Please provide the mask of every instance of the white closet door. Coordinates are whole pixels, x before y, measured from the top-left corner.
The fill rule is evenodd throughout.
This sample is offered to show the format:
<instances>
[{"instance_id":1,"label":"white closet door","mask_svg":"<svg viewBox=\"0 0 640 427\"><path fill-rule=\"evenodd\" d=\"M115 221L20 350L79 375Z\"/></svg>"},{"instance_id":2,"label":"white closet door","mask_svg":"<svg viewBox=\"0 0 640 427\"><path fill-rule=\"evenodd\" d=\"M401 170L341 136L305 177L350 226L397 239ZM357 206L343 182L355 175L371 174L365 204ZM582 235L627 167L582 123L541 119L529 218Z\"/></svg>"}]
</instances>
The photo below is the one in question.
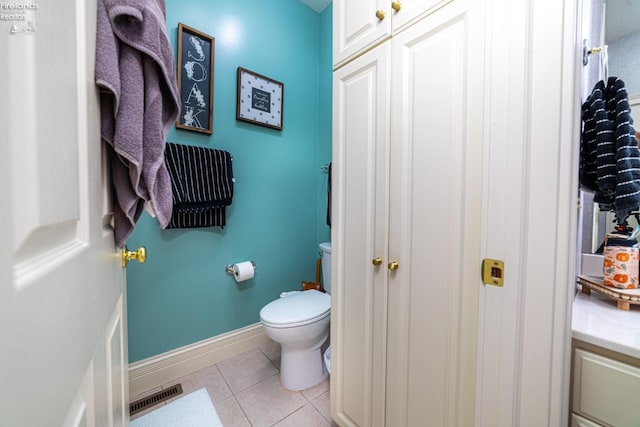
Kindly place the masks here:
<instances>
[{"instance_id":1,"label":"white closet door","mask_svg":"<svg viewBox=\"0 0 640 427\"><path fill-rule=\"evenodd\" d=\"M394 6L399 7L399 10L393 12L393 33L395 34L418 20L428 14L434 13L438 8L454 0L403 0L401 1L397 0L393 1ZM388 1L392 4L392 0Z\"/></svg>"},{"instance_id":2,"label":"white closet door","mask_svg":"<svg viewBox=\"0 0 640 427\"><path fill-rule=\"evenodd\" d=\"M481 175L482 153L482 98L483 64L480 14L464 1L455 1L392 38L392 101L390 222L389 259L398 263L398 269L390 273L387 393L387 426L468 426L474 424L477 311L480 286Z\"/></svg>"},{"instance_id":3,"label":"white closet door","mask_svg":"<svg viewBox=\"0 0 640 427\"><path fill-rule=\"evenodd\" d=\"M102 226L109 219L104 170L105 163L99 135L99 107L94 80L96 2L64 0L59 2L40 2L37 9L15 12L26 17L19 21L0 21L0 50L4 59L0 72L0 116L3 120L0 130L0 223L3 229L0 252L0 425L16 427L65 426L127 426L128 382L123 294L124 274L114 247L112 232Z\"/></svg>"},{"instance_id":4,"label":"white closet door","mask_svg":"<svg viewBox=\"0 0 640 427\"><path fill-rule=\"evenodd\" d=\"M334 190L332 232L333 251L332 266L332 317L331 324L332 362L331 399L332 417L341 425L384 426L386 343L387 243L388 211L387 207L389 120L389 68L390 44L386 43L335 72L333 83L333 186ZM379 259L380 265L374 265L373 259Z\"/></svg>"},{"instance_id":5,"label":"white closet door","mask_svg":"<svg viewBox=\"0 0 640 427\"><path fill-rule=\"evenodd\" d=\"M333 60L334 68L341 66L350 58L369 47L391 36L392 14L389 0L334 0L333 5Z\"/></svg>"}]
</instances>

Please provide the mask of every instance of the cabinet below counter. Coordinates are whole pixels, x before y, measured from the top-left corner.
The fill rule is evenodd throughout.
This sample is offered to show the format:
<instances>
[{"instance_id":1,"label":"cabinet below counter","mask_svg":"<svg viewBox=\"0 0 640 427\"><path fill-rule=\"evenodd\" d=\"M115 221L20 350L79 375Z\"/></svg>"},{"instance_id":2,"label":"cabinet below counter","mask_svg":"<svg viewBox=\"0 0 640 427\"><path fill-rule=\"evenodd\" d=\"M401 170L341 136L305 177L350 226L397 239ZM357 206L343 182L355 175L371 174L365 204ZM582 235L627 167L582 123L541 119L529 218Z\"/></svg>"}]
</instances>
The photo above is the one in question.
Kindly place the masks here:
<instances>
[{"instance_id":1,"label":"cabinet below counter","mask_svg":"<svg viewBox=\"0 0 640 427\"><path fill-rule=\"evenodd\" d=\"M572 326L573 335L572 346L571 403L571 415L570 426L575 427L598 427L603 426L638 427L637 398L640 393L640 307L632 306L630 310L622 310L617 308L616 302L592 291L591 295L580 293L576 296L573 303Z\"/></svg>"},{"instance_id":2,"label":"cabinet below counter","mask_svg":"<svg viewBox=\"0 0 640 427\"><path fill-rule=\"evenodd\" d=\"M593 291L590 295L579 292L574 299L572 311L572 338L636 358L640 360L640 306L631 306L630 310L619 310L614 301Z\"/></svg>"}]
</instances>

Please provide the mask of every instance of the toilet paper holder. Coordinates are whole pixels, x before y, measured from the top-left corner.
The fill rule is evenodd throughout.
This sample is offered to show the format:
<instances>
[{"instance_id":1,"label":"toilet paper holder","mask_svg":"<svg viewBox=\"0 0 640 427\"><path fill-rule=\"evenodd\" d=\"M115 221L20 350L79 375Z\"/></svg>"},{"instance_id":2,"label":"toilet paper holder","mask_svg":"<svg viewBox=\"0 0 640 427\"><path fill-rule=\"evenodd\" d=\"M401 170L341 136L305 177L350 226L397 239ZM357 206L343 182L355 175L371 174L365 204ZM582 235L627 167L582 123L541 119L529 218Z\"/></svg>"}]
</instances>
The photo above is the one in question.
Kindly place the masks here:
<instances>
[{"instance_id":1,"label":"toilet paper holder","mask_svg":"<svg viewBox=\"0 0 640 427\"><path fill-rule=\"evenodd\" d=\"M230 264L226 266L225 271L227 275L234 276L234 264ZM254 261L250 261L253 267L254 271L257 269L256 265Z\"/></svg>"}]
</instances>

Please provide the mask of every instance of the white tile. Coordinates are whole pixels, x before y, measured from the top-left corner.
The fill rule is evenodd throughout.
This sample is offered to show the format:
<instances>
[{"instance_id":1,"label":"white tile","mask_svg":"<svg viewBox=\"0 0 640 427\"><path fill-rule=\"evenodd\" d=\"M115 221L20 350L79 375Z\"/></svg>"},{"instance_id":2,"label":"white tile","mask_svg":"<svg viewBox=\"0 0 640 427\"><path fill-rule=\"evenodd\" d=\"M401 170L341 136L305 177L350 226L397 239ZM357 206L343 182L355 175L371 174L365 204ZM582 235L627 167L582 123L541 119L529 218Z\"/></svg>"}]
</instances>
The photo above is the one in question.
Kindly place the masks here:
<instances>
[{"instance_id":1,"label":"white tile","mask_svg":"<svg viewBox=\"0 0 640 427\"><path fill-rule=\"evenodd\" d=\"M262 352L280 369L281 353L281 346L278 342L271 341L270 342L259 347Z\"/></svg>"},{"instance_id":2,"label":"white tile","mask_svg":"<svg viewBox=\"0 0 640 427\"><path fill-rule=\"evenodd\" d=\"M218 366L233 394L235 394L272 376L278 373L279 371L264 354L263 352L256 348L219 363Z\"/></svg>"},{"instance_id":3,"label":"white tile","mask_svg":"<svg viewBox=\"0 0 640 427\"><path fill-rule=\"evenodd\" d=\"M235 397L231 397L215 404L216 411L222 423L225 427L252 427L239 405Z\"/></svg>"},{"instance_id":4,"label":"white tile","mask_svg":"<svg viewBox=\"0 0 640 427\"><path fill-rule=\"evenodd\" d=\"M225 380L219 370L217 365L213 365L206 368L184 377L183 377L176 381L180 383L183 389L183 394L187 394L202 388L206 388L213 402L223 401L232 395L231 391Z\"/></svg>"},{"instance_id":5,"label":"white tile","mask_svg":"<svg viewBox=\"0 0 640 427\"><path fill-rule=\"evenodd\" d=\"M308 389L302 390L304 397L311 401L328 391L329 391L329 379L325 379L325 380L318 384Z\"/></svg>"},{"instance_id":6,"label":"white tile","mask_svg":"<svg viewBox=\"0 0 640 427\"><path fill-rule=\"evenodd\" d=\"M206 387L222 422L225 427L258 427L262 426L295 427L336 426L330 417L329 379L315 386L300 392L295 392L284 389L281 385L277 366L280 360L280 345L274 341L259 347L165 385L145 392L131 398L133 401L171 386L178 382L182 385L184 394L179 397L197 390ZM165 405L165 402L131 418L136 418L150 411Z\"/></svg>"},{"instance_id":7,"label":"white tile","mask_svg":"<svg viewBox=\"0 0 640 427\"><path fill-rule=\"evenodd\" d=\"M237 394L236 398L241 407L254 427L270 426L283 419L307 404L307 400L303 397L301 393L287 390L281 386L279 376L275 375Z\"/></svg>"},{"instance_id":8,"label":"white tile","mask_svg":"<svg viewBox=\"0 0 640 427\"><path fill-rule=\"evenodd\" d=\"M330 423L321 415L318 412L312 405L306 405L283 420L275 424L274 427L298 427L302 426L307 427L329 427Z\"/></svg>"},{"instance_id":9,"label":"white tile","mask_svg":"<svg viewBox=\"0 0 640 427\"><path fill-rule=\"evenodd\" d=\"M315 399L311 403L318 411L327 421L331 422L330 405L330 397L329 390Z\"/></svg>"}]
</instances>

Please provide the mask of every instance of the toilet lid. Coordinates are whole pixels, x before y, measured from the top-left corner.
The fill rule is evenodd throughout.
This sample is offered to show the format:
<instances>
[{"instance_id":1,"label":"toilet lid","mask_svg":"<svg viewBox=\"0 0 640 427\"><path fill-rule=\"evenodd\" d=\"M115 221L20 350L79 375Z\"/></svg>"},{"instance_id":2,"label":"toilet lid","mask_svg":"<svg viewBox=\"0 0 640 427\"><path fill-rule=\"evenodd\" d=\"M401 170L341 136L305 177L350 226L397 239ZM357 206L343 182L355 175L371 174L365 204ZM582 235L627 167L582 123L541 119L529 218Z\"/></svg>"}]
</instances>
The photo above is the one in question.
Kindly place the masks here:
<instances>
[{"instance_id":1,"label":"toilet lid","mask_svg":"<svg viewBox=\"0 0 640 427\"><path fill-rule=\"evenodd\" d=\"M298 326L302 324L312 323L329 315L331 299L330 295L314 290L308 290L273 301L262 308L260 312L261 321L276 327L289 327Z\"/></svg>"}]
</instances>

